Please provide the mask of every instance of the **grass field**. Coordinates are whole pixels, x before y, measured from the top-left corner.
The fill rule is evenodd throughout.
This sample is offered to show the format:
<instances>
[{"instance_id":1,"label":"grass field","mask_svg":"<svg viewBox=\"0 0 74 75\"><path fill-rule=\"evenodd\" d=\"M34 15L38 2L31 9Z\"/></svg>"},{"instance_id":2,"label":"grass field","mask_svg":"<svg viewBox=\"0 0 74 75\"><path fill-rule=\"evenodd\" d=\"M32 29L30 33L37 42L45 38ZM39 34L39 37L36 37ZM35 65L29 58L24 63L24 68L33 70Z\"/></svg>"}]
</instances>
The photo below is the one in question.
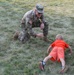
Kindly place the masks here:
<instances>
[{"instance_id":1,"label":"grass field","mask_svg":"<svg viewBox=\"0 0 74 75\"><path fill-rule=\"evenodd\" d=\"M43 58L47 55L47 51L46 51L49 45L54 41L56 34L62 34L66 42L70 44L74 52L74 49L74 16L74 0L0 0L0 75L61 75L56 71L58 71L62 68L61 67L60 63L55 62L57 63L50 62L52 61L47 62L47 64L45 68L45 71L40 71L39 68L39 61L43 60ZM42 40L43 39L35 38L31 38L30 41L24 44L21 44L18 40L16 41L13 40L13 34L14 34L16 30L21 30L20 26L21 18L23 17L24 13L31 9L33 9L38 2L44 6L44 13L45 17L49 24L49 32L48 37L50 41L51 39L50 43L47 43ZM63 75L74 75L74 54L71 56L68 55L69 51L67 49L66 54L66 63L69 67L69 70ZM40 29L36 29L36 32L41 32L41 30Z\"/></svg>"}]
</instances>

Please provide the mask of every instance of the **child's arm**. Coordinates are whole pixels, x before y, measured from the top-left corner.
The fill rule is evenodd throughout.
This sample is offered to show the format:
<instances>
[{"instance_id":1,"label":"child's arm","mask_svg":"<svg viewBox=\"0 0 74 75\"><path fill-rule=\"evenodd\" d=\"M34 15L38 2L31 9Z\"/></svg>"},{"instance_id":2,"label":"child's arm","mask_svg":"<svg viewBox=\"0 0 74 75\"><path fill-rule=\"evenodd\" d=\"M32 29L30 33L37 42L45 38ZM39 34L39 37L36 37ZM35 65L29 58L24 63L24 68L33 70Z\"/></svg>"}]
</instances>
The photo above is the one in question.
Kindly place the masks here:
<instances>
[{"instance_id":1,"label":"child's arm","mask_svg":"<svg viewBox=\"0 0 74 75\"><path fill-rule=\"evenodd\" d=\"M53 47L50 45L47 50L47 53L49 53L51 48Z\"/></svg>"},{"instance_id":2,"label":"child's arm","mask_svg":"<svg viewBox=\"0 0 74 75\"><path fill-rule=\"evenodd\" d=\"M72 54L72 50L71 46L68 47L70 51L70 54Z\"/></svg>"}]
</instances>

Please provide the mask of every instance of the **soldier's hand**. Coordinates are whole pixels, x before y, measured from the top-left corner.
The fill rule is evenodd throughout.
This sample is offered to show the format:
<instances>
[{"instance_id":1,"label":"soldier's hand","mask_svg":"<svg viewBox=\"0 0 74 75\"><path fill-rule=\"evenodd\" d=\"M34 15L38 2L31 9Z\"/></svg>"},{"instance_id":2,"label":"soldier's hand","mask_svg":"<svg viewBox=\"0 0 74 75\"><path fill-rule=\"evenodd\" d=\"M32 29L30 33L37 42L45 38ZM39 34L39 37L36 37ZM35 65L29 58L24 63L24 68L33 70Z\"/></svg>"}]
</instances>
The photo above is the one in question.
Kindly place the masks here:
<instances>
[{"instance_id":1,"label":"soldier's hand","mask_svg":"<svg viewBox=\"0 0 74 75\"><path fill-rule=\"evenodd\" d=\"M43 33L40 33L36 34L37 37L42 38L44 37Z\"/></svg>"},{"instance_id":2,"label":"soldier's hand","mask_svg":"<svg viewBox=\"0 0 74 75\"><path fill-rule=\"evenodd\" d=\"M44 23L41 23L40 27L42 31L44 28Z\"/></svg>"}]
</instances>

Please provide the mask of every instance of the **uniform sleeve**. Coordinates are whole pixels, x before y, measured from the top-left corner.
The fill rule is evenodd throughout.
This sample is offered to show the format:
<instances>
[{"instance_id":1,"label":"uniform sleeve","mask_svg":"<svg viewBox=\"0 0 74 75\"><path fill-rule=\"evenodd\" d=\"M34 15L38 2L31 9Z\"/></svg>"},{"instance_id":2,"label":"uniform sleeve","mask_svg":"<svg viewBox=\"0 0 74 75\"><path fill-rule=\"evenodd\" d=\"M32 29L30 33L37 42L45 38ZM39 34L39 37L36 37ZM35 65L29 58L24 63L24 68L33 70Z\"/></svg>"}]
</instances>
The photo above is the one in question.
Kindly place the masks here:
<instances>
[{"instance_id":1,"label":"uniform sleeve","mask_svg":"<svg viewBox=\"0 0 74 75\"><path fill-rule=\"evenodd\" d=\"M28 30L31 36L36 37L36 33L34 33L34 31L32 29L32 24L31 26L28 22Z\"/></svg>"},{"instance_id":2,"label":"uniform sleeve","mask_svg":"<svg viewBox=\"0 0 74 75\"><path fill-rule=\"evenodd\" d=\"M33 16L32 13L33 11L31 9L30 11L26 12L23 17L22 20L22 22L25 22L26 20L26 23L29 23L27 22L32 21Z\"/></svg>"},{"instance_id":3,"label":"uniform sleeve","mask_svg":"<svg viewBox=\"0 0 74 75\"><path fill-rule=\"evenodd\" d=\"M21 21L21 23L24 24L25 22L25 13Z\"/></svg>"},{"instance_id":4,"label":"uniform sleeve","mask_svg":"<svg viewBox=\"0 0 74 75\"><path fill-rule=\"evenodd\" d=\"M28 23L31 21L33 22L33 13L32 12L28 15L27 20L28 18L27 24L29 31L30 35L34 37L36 37L36 32L35 34L32 28L32 24Z\"/></svg>"},{"instance_id":5,"label":"uniform sleeve","mask_svg":"<svg viewBox=\"0 0 74 75\"><path fill-rule=\"evenodd\" d=\"M31 21L33 21L33 17L34 15L32 9L30 13L28 13L27 18L28 18L28 22Z\"/></svg>"}]
</instances>

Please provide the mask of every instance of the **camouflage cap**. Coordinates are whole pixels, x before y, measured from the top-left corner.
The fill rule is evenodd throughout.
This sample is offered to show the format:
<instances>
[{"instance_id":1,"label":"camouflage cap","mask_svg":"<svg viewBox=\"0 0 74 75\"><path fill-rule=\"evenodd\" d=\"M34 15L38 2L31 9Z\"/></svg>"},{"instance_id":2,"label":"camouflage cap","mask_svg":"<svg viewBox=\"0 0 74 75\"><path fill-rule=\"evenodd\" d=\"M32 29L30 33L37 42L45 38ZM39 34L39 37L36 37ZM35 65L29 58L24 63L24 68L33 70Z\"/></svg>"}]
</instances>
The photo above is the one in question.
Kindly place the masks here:
<instances>
[{"instance_id":1,"label":"camouflage cap","mask_svg":"<svg viewBox=\"0 0 74 75\"><path fill-rule=\"evenodd\" d=\"M43 13L43 11L44 7L40 4L38 4L37 3L36 8L38 12L39 13Z\"/></svg>"}]
</instances>

